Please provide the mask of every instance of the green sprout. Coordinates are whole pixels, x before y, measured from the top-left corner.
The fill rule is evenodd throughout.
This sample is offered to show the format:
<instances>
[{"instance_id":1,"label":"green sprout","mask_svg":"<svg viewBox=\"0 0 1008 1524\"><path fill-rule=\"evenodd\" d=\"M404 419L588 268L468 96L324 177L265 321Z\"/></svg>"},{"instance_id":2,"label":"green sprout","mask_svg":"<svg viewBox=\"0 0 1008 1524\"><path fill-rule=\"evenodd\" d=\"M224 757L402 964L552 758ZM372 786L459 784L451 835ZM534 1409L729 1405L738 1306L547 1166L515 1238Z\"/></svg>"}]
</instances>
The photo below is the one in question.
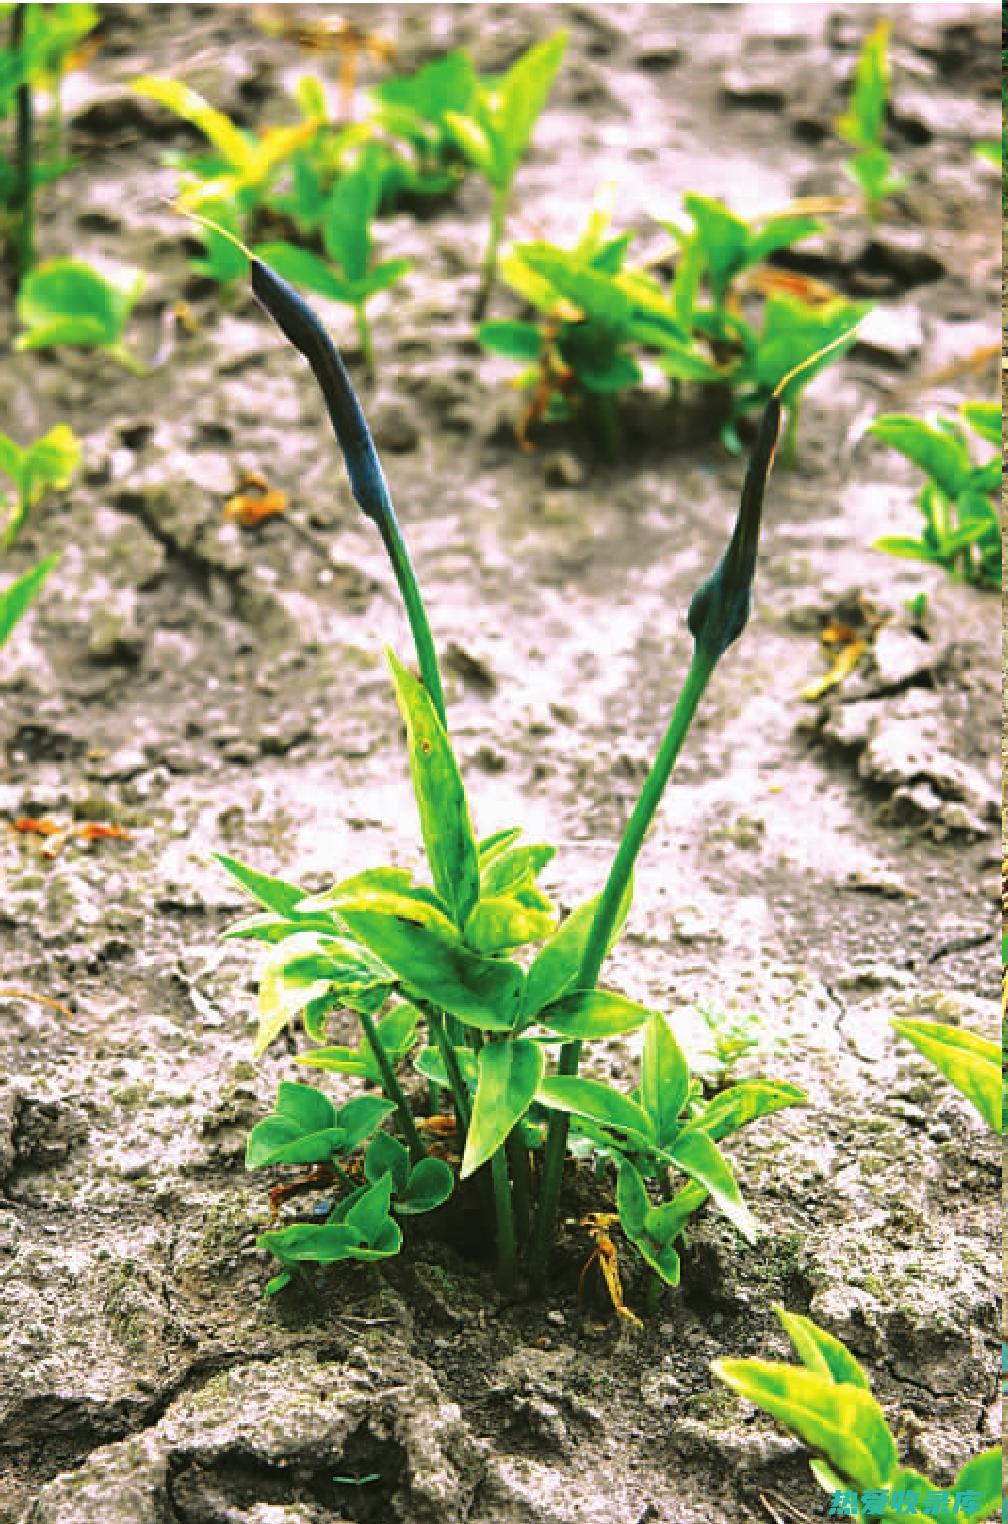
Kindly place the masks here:
<instances>
[{"instance_id":1,"label":"green sprout","mask_svg":"<svg viewBox=\"0 0 1008 1524\"><path fill-rule=\"evenodd\" d=\"M15 494L6 523L0 533L0 546L8 550L17 538L31 510L50 489L62 490L67 487L80 461L80 444L68 426L60 424L55 426L45 435L23 448L4 434L0 434L0 473L10 478L15 488Z\"/></svg>"},{"instance_id":2,"label":"green sprout","mask_svg":"<svg viewBox=\"0 0 1008 1524\"><path fill-rule=\"evenodd\" d=\"M369 431L338 354L311 309L287 282L254 256L252 290L319 379L358 504L382 533L406 602L420 666L419 680L390 651L387 658L402 719L430 882L419 882L404 868L371 868L314 895L226 857L219 861L261 907L226 934L267 944L260 973L259 1052L298 1019L317 1049L302 1056L308 1066L376 1078L399 1136L398 1166L374 1164L365 1224L354 1219L352 1243L339 1215L364 1198L342 1196L329 1223L295 1225L298 1264L395 1251L399 1238L387 1225L394 1190L412 1199L414 1175L430 1161L411 1106L405 1064L450 1102L461 1149L460 1184L486 1172L500 1284L513 1289L520 1265L540 1285L546 1269L568 1136L615 1173L617 1218L661 1286L679 1281L677 1241L693 1212L710 1199L746 1237L757 1231L719 1142L749 1122L805 1099L795 1086L744 1080L705 1105L666 1017L597 984L602 966L629 912L634 864L713 668L747 623L764 488L780 426L780 403L770 399L747 475L735 529L722 559L690 604L688 623L696 649L682 694L602 891L558 925L554 906L537 881L555 855L550 845L522 843L517 827L479 839L446 723L440 674L428 623ZM269 1153L269 1162L325 1163L340 1180L343 1121L307 1086L308 1123L268 1132L288 1154ZM577 1073L583 1044L635 1031L645 1036L640 1085L632 1095ZM357 1049L328 1045L327 1018L344 1007L356 1014L363 1038ZM378 1131L365 1157L387 1145ZM413 1054L421 1025L427 1042ZM652 1205L648 1181L662 1198Z\"/></svg>"},{"instance_id":3,"label":"green sprout","mask_svg":"<svg viewBox=\"0 0 1008 1524\"><path fill-rule=\"evenodd\" d=\"M499 250L504 234L513 181L562 61L568 35L562 31L527 50L503 76L479 79L467 111L445 110L442 120L465 158L488 182L492 191L489 238L483 264L475 312L477 320L483 317L496 278Z\"/></svg>"},{"instance_id":4,"label":"green sprout","mask_svg":"<svg viewBox=\"0 0 1008 1524\"><path fill-rule=\"evenodd\" d=\"M321 230L323 244L329 262L308 250L282 241L259 246L254 252L286 279L340 304L353 308L361 353L367 370L374 370L373 337L365 305L376 295L397 285L411 269L409 260L398 258L377 262L373 258L372 222L378 210L381 191L381 165L377 156L365 152L355 169L338 180L323 210Z\"/></svg>"},{"instance_id":5,"label":"green sprout","mask_svg":"<svg viewBox=\"0 0 1008 1524\"><path fill-rule=\"evenodd\" d=\"M456 50L432 61L411 75L390 79L377 84L373 90L373 119L376 129L401 145L405 152L390 153L382 194L382 207L394 206L404 197L428 198L442 196L456 187L464 175L467 161L448 125L449 113L465 119L471 112L479 90L479 80L469 54Z\"/></svg>"},{"instance_id":6,"label":"green sprout","mask_svg":"<svg viewBox=\"0 0 1008 1524\"><path fill-rule=\"evenodd\" d=\"M890 1023L894 1030L922 1053L956 1089L972 1103L990 1128L1000 1134L1002 1129L1003 1080L1001 1047L978 1034L939 1022L891 1018Z\"/></svg>"},{"instance_id":7,"label":"green sprout","mask_svg":"<svg viewBox=\"0 0 1008 1524\"><path fill-rule=\"evenodd\" d=\"M906 185L906 179L891 173L891 156L882 144L889 90L890 73L887 51L890 23L884 18L867 35L857 62L848 110L837 121L838 134L856 150L844 167L861 189L868 218L874 225L882 201Z\"/></svg>"},{"instance_id":8,"label":"green sprout","mask_svg":"<svg viewBox=\"0 0 1008 1524\"><path fill-rule=\"evenodd\" d=\"M15 626L24 616L39 594L45 581L58 563L59 554L52 554L0 590L0 648L5 644Z\"/></svg>"},{"instance_id":9,"label":"green sprout","mask_svg":"<svg viewBox=\"0 0 1008 1524\"><path fill-rule=\"evenodd\" d=\"M108 278L86 263L70 259L55 259L33 267L18 292L16 311L24 329L14 344L21 351L60 346L96 349L110 356L135 374L145 374L145 367L125 346L123 334L133 308L146 280L141 271L121 268Z\"/></svg>"},{"instance_id":10,"label":"green sprout","mask_svg":"<svg viewBox=\"0 0 1008 1524\"><path fill-rule=\"evenodd\" d=\"M817 1455L810 1463L813 1474L823 1489L850 1502L845 1515L861 1523L868 1519L921 1524L935 1517L933 1485L921 1474L900 1464L896 1440L863 1370L846 1346L808 1319L775 1305L775 1310L802 1363L797 1365L762 1359L723 1359L712 1362L713 1373L741 1396L765 1411L806 1443ZM1001 1506L1001 1446L978 1453L961 1468L950 1487L939 1492L939 1497L956 1499L942 1510L971 1524L994 1517Z\"/></svg>"},{"instance_id":11,"label":"green sprout","mask_svg":"<svg viewBox=\"0 0 1008 1524\"><path fill-rule=\"evenodd\" d=\"M1000 454L1002 419L1000 403L965 402L958 409L961 419L980 440L995 447L996 454L974 465L967 433L955 420L939 415L932 424L904 414L886 414L875 419L867 432L897 450L925 472L928 479L916 500L925 523L921 537L886 536L874 542L874 547L891 555L929 562L943 567L951 575L979 587L1000 588L1002 580L1000 514L1001 470Z\"/></svg>"}]
</instances>

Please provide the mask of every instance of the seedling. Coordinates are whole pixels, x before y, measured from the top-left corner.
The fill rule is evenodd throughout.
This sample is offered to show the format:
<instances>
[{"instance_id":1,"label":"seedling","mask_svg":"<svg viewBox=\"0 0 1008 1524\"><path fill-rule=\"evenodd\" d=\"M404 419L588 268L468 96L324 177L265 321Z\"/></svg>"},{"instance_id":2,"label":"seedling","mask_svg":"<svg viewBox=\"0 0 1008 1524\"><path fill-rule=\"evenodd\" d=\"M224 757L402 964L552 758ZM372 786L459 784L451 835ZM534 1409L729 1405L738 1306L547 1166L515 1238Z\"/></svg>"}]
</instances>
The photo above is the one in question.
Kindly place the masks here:
<instances>
[{"instance_id":1,"label":"seedling","mask_svg":"<svg viewBox=\"0 0 1008 1524\"><path fill-rule=\"evenodd\" d=\"M373 263L372 223L377 211L381 192L381 161L375 154L363 153L356 169L342 177L336 184L325 207L322 220L322 241L331 264L310 251L280 241L262 246L255 252L283 277L339 303L350 305L354 311L360 348L366 367L372 371L374 362L373 338L365 307L372 297L397 285L410 270L410 261L400 258Z\"/></svg>"},{"instance_id":2,"label":"seedling","mask_svg":"<svg viewBox=\"0 0 1008 1524\"><path fill-rule=\"evenodd\" d=\"M474 316L479 320L484 314L496 276L499 249L504 233L513 182L563 58L567 33L562 31L525 52L503 76L479 80L467 110L446 109L442 120L466 159L488 182L492 191L490 229Z\"/></svg>"},{"instance_id":3,"label":"seedling","mask_svg":"<svg viewBox=\"0 0 1008 1524\"><path fill-rule=\"evenodd\" d=\"M802 1363L798 1365L760 1359L722 1359L712 1363L713 1374L746 1399L771 1415L817 1452L810 1466L819 1485L833 1496L831 1516L922 1524L937 1517L954 1517L970 1524L993 1517L1001 1505L1001 1446L981 1452L961 1468L950 1488L937 1489L918 1472L900 1465L896 1440L863 1370L846 1346L808 1319L776 1305L775 1310Z\"/></svg>"},{"instance_id":4,"label":"seedling","mask_svg":"<svg viewBox=\"0 0 1008 1524\"><path fill-rule=\"evenodd\" d=\"M24 329L14 344L18 350L34 350L47 347L66 346L100 350L136 374L145 374L145 367L126 347L123 336L131 311L146 281L143 273L132 269L119 269L113 278L106 277L89 265L72 259L57 259L38 265L29 273L18 293L16 311Z\"/></svg>"},{"instance_id":5,"label":"seedling","mask_svg":"<svg viewBox=\"0 0 1008 1524\"><path fill-rule=\"evenodd\" d=\"M59 559L58 553L46 558L0 591L0 648L5 644L15 626L26 613L39 594L46 579L54 569Z\"/></svg>"},{"instance_id":6,"label":"seedling","mask_svg":"<svg viewBox=\"0 0 1008 1524\"><path fill-rule=\"evenodd\" d=\"M989 1126L998 1133L1002 1133L1002 1113L1003 1091L1001 1047L975 1033L942 1023L924 1020L890 1019L893 1029L912 1044L972 1103Z\"/></svg>"},{"instance_id":7,"label":"seedling","mask_svg":"<svg viewBox=\"0 0 1008 1524\"><path fill-rule=\"evenodd\" d=\"M479 88L478 77L468 53L457 51L436 59L411 75L385 81L374 87L374 121L377 128L405 146L408 157L397 155L390 161L383 187L382 205L394 204L402 195L425 198L443 195L456 187L464 175L466 159L448 125L449 113L465 119L472 110Z\"/></svg>"},{"instance_id":8,"label":"seedling","mask_svg":"<svg viewBox=\"0 0 1008 1524\"><path fill-rule=\"evenodd\" d=\"M14 484L15 494L0 541L4 550L11 547L22 529L30 511L50 489L62 490L67 487L80 460L80 444L67 425L57 425L45 435L23 449L6 435L0 434L0 473L10 478Z\"/></svg>"},{"instance_id":9,"label":"seedling","mask_svg":"<svg viewBox=\"0 0 1008 1524\"><path fill-rule=\"evenodd\" d=\"M359 1019L370 1073L377 1075L402 1139L398 1165L374 1163L372 1193L342 1199L330 1223L297 1225L298 1261L320 1262L358 1252L393 1253L399 1242L388 1226L392 1192L411 1196L413 1176L429 1159L398 1069L413 1040L413 1016L394 1007L379 1019L388 999L402 1000L426 1025L427 1044L415 1060L418 1073L451 1099L463 1181L489 1168L500 1283L510 1289L522 1255L536 1284L545 1278L569 1129L617 1173L617 1210L624 1231L663 1283L678 1280L676 1240L692 1213L709 1198L749 1237L755 1228L718 1142L746 1123L803 1099L795 1086L743 1081L704 1107L666 1018L596 983L629 910L634 865L712 671L747 622L764 488L780 426L780 405L772 398L765 412L729 547L691 603L687 620L695 651L682 693L603 890L557 927L554 908L536 881L555 854L546 844L522 844L518 828L479 841L446 725L442 685L427 617L366 422L339 356L318 318L291 287L256 256L251 265L252 290L313 369L323 392L358 504L381 532L406 604L421 672L419 680L389 652L391 674L402 719L431 883L418 885L403 867L366 870L315 896L228 858L221 863L262 907L229 933L268 944L261 981L259 1051L299 1016L311 1040L324 1044L313 1063L346 1072L357 1053L325 1048L327 1015L335 1008L351 1009ZM582 1043L644 1029L641 1083L633 1095L577 1073ZM312 1161L336 1163L337 1149L321 1159L317 1134L343 1125L321 1093L300 1096L312 1112L307 1145ZM356 1238L332 1234L358 1207L368 1221L350 1221ZM530 1155L542 1148L544 1160L537 1193ZM676 1195L670 1191L673 1167L689 1181ZM665 1200L652 1206L644 1182L650 1178ZM369 1147L385 1149L380 1132Z\"/></svg>"},{"instance_id":10,"label":"seedling","mask_svg":"<svg viewBox=\"0 0 1008 1524\"><path fill-rule=\"evenodd\" d=\"M995 446L996 453L976 466L973 462L967 433L957 421L941 415L931 423L903 414L881 415L867 431L904 455L926 473L928 479L916 500L925 522L921 537L886 536L874 542L875 547L892 555L930 562L944 567L950 575L980 587L1001 587L1001 540L998 507L1001 485L1001 409L999 403L965 402L958 409L961 420L985 443Z\"/></svg>"},{"instance_id":11,"label":"seedling","mask_svg":"<svg viewBox=\"0 0 1008 1524\"><path fill-rule=\"evenodd\" d=\"M848 111L837 120L837 129L841 137L856 150L852 158L846 162L845 169L861 189L868 218L874 225L882 201L905 186L907 180L891 173L891 156L882 144L889 91L890 73L887 52L890 23L883 18L867 35L855 68L853 84Z\"/></svg>"}]
</instances>

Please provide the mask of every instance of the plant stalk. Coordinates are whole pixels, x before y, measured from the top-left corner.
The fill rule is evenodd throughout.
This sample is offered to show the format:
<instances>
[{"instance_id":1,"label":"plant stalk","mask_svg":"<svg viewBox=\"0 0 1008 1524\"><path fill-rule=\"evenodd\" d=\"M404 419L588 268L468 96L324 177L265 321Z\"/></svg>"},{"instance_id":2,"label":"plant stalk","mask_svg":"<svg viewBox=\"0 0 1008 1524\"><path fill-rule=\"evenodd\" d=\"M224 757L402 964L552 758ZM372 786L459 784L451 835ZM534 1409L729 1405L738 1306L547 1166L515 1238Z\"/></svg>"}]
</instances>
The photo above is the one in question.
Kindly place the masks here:
<instances>
[{"instance_id":1,"label":"plant stalk","mask_svg":"<svg viewBox=\"0 0 1008 1524\"><path fill-rule=\"evenodd\" d=\"M15 91L15 182L12 200L16 219L15 250L17 279L18 285L34 263L33 131L33 97L31 84L25 72ZM11 48L26 72L26 28L28 5L21 2L14 7L11 25Z\"/></svg>"},{"instance_id":2,"label":"plant stalk","mask_svg":"<svg viewBox=\"0 0 1008 1524\"><path fill-rule=\"evenodd\" d=\"M510 186L494 187L490 219L490 228L487 247L482 265L480 283L473 314L474 321L480 322L485 315L496 278L499 252L505 226Z\"/></svg>"},{"instance_id":3,"label":"plant stalk","mask_svg":"<svg viewBox=\"0 0 1008 1524\"><path fill-rule=\"evenodd\" d=\"M357 1011L358 1016L371 1051L381 1075L383 1090L388 1099L394 1102L413 1164L426 1156L426 1150L418 1134L410 1108L385 1050L380 1041L372 1015L364 1011Z\"/></svg>"},{"instance_id":4,"label":"plant stalk","mask_svg":"<svg viewBox=\"0 0 1008 1524\"><path fill-rule=\"evenodd\" d=\"M355 306L354 311L359 344L364 365L369 377L373 376L374 368L374 353L372 331L365 310L364 303Z\"/></svg>"},{"instance_id":5,"label":"plant stalk","mask_svg":"<svg viewBox=\"0 0 1008 1524\"><path fill-rule=\"evenodd\" d=\"M508 1170L505 1149L503 1145L492 1154L490 1162L495 1209L497 1237L497 1277L500 1288L505 1292L513 1291L516 1272L516 1245L511 1185Z\"/></svg>"},{"instance_id":6,"label":"plant stalk","mask_svg":"<svg viewBox=\"0 0 1008 1524\"><path fill-rule=\"evenodd\" d=\"M717 660L698 646L655 760L626 827L600 898L581 962L577 989L593 990L610 945L623 897L645 838L659 806L669 778ZM530 1254L530 1273L534 1286L544 1284L561 1184L569 1124L567 1113L554 1112L550 1119L545 1147L542 1178ZM581 1049L580 1040L562 1045L557 1072L566 1075L577 1075Z\"/></svg>"},{"instance_id":7,"label":"plant stalk","mask_svg":"<svg viewBox=\"0 0 1008 1524\"><path fill-rule=\"evenodd\" d=\"M466 1133L471 1119L471 1109L465 1083L458 1065L456 1054L445 1030L445 1021L442 1011L429 1006L424 1009L444 1064L460 1133Z\"/></svg>"},{"instance_id":8,"label":"plant stalk","mask_svg":"<svg viewBox=\"0 0 1008 1524\"><path fill-rule=\"evenodd\" d=\"M512 1185L512 1197L517 1241L523 1246L528 1242L531 1225L531 1174L528 1151L520 1135L520 1127L515 1127L508 1136L506 1145Z\"/></svg>"},{"instance_id":9,"label":"plant stalk","mask_svg":"<svg viewBox=\"0 0 1008 1524\"><path fill-rule=\"evenodd\" d=\"M430 696L442 724L446 725L445 701L437 656L428 618L413 566L396 516L391 511L381 519L378 525L406 610L415 646L421 678Z\"/></svg>"}]
</instances>

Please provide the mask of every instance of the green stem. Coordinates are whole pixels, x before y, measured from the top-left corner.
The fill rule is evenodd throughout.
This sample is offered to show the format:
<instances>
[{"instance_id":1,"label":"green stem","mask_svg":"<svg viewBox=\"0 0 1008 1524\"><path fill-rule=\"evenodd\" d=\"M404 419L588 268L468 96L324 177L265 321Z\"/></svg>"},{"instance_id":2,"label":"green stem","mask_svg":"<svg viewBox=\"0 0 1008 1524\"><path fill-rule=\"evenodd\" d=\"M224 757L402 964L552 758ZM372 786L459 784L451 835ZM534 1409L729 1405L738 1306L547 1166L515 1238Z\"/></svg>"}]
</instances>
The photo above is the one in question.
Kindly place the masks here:
<instances>
[{"instance_id":1,"label":"green stem","mask_svg":"<svg viewBox=\"0 0 1008 1524\"><path fill-rule=\"evenodd\" d=\"M659 751L626 827L600 898L584 951L576 987L587 991L594 988L610 946L622 903L641 847L659 806L670 775L718 658L697 647ZM554 1112L550 1119L545 1148L541 1186L530 1255L530 1272L534 1285L544 1284L561 1184L569 1123L566 1113ZM577 1075L582 1044L577 1041L563 1044L557 1068L561 1075Z\"/></svg>"},{"instance_id":2,"label":"green stem","mask_svg":"<svg viewBox=\"0 0 1008 1524\"><path fill-rule=\"evenodd\" d=\"M490 297L496 278L498 257L505 226L510 186L494 187L490 219L490 228L487 247L482 265L480 284L474 309L474 320L478 322L485 316Z\"/></svg>"},{"instance_id":3,"label":"green stem","mask_svg":"<svg viewBox=\"0 0 1008 1524\"><path fill-rule=\"evenodd\" d=\"M366 315L364 304L360 303L354 308L358 340L365 368L370 376L374 371L374 355L372 331Z\"/></svg>"},{"instance_id":4,"label":"green stem","mask_svg":"<svg viewBox=\"0 0 1008 1524\"><path fill-rule=\"evenodd\" d=\"M358 1016L368 1043L381 1075L383 1092L395 1104L404 1136L414 1164L426 1156L426 1151L417 1131L410 1108L380 1039L372 1015L360 1010Z\"/></svg>"},{"instance_id":5,"label":"green stem","mask_svg":"<svg viewBox=\"0 0 1008 1524\"><path fill-rule=\"evenodd\" d=\"M781 466L789 470L794 466L797 455L798 430L800 407L800 399L796 396L787 409L787 420L780 446L779 453Z\"/></svg>"},{"instance_id":6,"label":"green stem","mask_svg":"<svg viewBox=\"0 0 1008 1524\"><path fill-rule=\"evenodd\" d=\"M506 1146L512 1184L512 1193L516 1232L519 1243L523 1245L528 1241L531 1224L531 1174L528 1151L521 1136L520 1126L516 1126L508 1136Z\"/></svg>"},{"instance_id":7,"label":"green stem","mask_svg":"<svg viewBox=\"0 0 1008 1524\"><path fill-rule=\"evenodd\" d=\"M12 200L16 218L15 251L18 282L24 277L34 262L33 131L33 98L31 85L26 76L18 85L15 97L15 183ZM25 34L28 6L21 3L14 6L11 27L11 49L25 66Z\"/></svg>"},{"instance_id":8,"label":"green stem","mask_svg":"<svg viewBox=\"0 0 1008 1524\"><path fill-rule=\"evenodd\" d=\"M516 1268L516 1245L511 1187L505 1150L502 1145L493 1154L490 1161L494 1196L497 1236L497 1277L500 1288L509 1293L514 1287Z\"/></svg>"},{"instance_id":9,"label":"green stem","mask_svg":"<svg viewBox=\"0 0 1008 1524\"><path fill-rule=\"evenodd\" d=\"M445 1021L442 1012L433 1007L425 1006L425 1013L434 1036L445 1068L456 1116L461 1134L467 1132L471 1118L471 1108L466 1085L460 1069L454 1049L445 1031Z\"/></svg>"},{"instance_id":10,"label":"green stem","mask_svg":"<svg viewBox=\"0 0 1008 1524\"><path fill-rule=\"evenodd\" d=\"M445 702L438 661L428 618L414 570L398 521L393 513L387 513L379 522L379 527L406 609L414 641L421 677L442 723L446 724Z\"/></svg>"}]
</instances>

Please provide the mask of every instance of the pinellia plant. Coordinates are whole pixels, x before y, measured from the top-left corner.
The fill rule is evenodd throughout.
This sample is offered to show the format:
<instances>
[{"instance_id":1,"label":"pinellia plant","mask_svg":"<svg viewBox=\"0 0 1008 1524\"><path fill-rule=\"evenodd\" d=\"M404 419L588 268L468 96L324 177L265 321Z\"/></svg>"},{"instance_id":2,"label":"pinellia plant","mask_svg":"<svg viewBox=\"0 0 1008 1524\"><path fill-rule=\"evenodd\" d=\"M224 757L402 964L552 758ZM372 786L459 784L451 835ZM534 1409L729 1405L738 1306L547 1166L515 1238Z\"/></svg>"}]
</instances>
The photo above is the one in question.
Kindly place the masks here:
<instances>
[{"instance_id":1,"label":"pinellia plant","mask_svg":"<svg viewBox=\"0 0 1008 1524\"><path fill-rule=\"evenodd\" d=\"M723 1359L713 1362L713 1373L745 1399L760 1407L805 1441L817 1456L809 1463L818 1483L834 1497L828 1513L862 1522L870 1519L915 1524L953 1517L971 1524L994 1517L1001 1506L1001 1446L984 1451L962 1466L950 1488L938 1489L918 1472L900 1465L896 1440L862 1369L846 1347L808 1318L774 1307L802 1363L798 1365L760 1359Z\"/></svg>"},{"instance_id":2,"label":"pinellia plant","mask_svg":"<svg viewBox=\"0 0 1008 1524\"><path fill-rule=\"evenodd\" d=\"M930 562L942 566L952 575L980 587L1002 586L1001 534L998 510L1000 497L1002 417L1000 403L966 402L959 406L960 417L979 439L995 447L996 453L976 466L972 459L967 432L954 420L941 415L931 423L903 414L880 415L866 431L896 449L924 471L928 478L917 499L924 521L922 537L886 536L875 542L875 548L897 556Z\"/></svg>"},{"instance_id":3,"label":"pinellia plant","mask_svg":"<svg viewBox=\"0 0 1008 1524\"><path fill-rule=\"evenodd\" d=\"M795 1085L744 1079L704 1105L667 1018L597 984L604 963L629 911L634 865L713 669L747 624L764 490L781 421L777 399L767 405L728 549L690 603L688 622L695 651L682 691L602 891L561 923L536 879L555 854L547 845L522 843L517 827L478 840L446 724L443 690L429 622L370 434L338 353L310 307L268 264L252 257L252 291L315 371L342 449L355 499L383 536L406 606L419 664L419 679L389 652L392 682L406 729L410 770L432 883L416 883L406 868L379 867L354 875L316 896L225 857L221 863L261 906L229 933L268 944L260 979L259 1052L298 1016L317 1048L303 1056L308 1065L378 1081L385 1098L368 1110L338 1109L309 1085L283 1089L274 1116L250 1140L248 1164L311 1163L307 1184L336 1180L348 1189L323 1223L301 1223L271 1231L260 1240L282 1263L278 1286L303 1264L396 1253L400 1243L396 1214L430 1209L445 1199L453 1182L428 1151L397 1069L425 1028L426 1042L415 1061L420 1074L451 1103L462 1181L488 1171L500 1284L512 1288L521 1260L536 1285L545 1279L569 1135L615 1173L617 1220L661 1283L678 1283L677 1241L692 1214L710 1198L749 1239L756 1229L719 1142L746 1124L805 1098ZM640 1083L631 1094L579 1073L582 1044L633 1031L644 1033ZM364 1039L357 1049L327 1044L329 1015L342 1007L355 1012ZM375 1130L388 1114L399 1130L399 1141ZM370 1138L362 1162L348 1157Z\"/></svg>"},{"instance_id":4,"label":"pinellia plant","mask_svg":"<svg viewBox=\"0 0 1008 1524\"><path fill-rule=\"evenodd\" d=\"M836 123L840 136L856 150L844 167L861 189L868 218L874 224L882 201L908 183L891 172L891 157L883 143L890 74L887 51L890 23L882 18L867 35L857 62L848 109Z\"/></svg>"},{"instance_id":5,"label":"pinellia plant","mask_svg":"<svg viewBox=\"0 0 1008 1524\"><path fill-rule=\"evenodd\" d=\"M562 31L527 50L503 76L478 80L467 110L446 110L442 120L468 162L489 182L492 192L489 238L483 264L475 314L477 320L483 317L496 276L499 249L504 234L513 181L562 61L566 45L566 33Z\"/></svg>"},{"instance_id":6,"label":"pinellia plant","mask_svg":"<svg viewBox=\"0 0 1008 1524\"><path fill-rule=\"evenodd\" d=\"M80 444L67 425L59 424L23 449L6 435L0 434L0 473L10 478L15 488L15 497L10 506L7 521L0 533L0 546L10 549L22 529L30 511L50 489L62 490L68 485L80 459Z\"/></svg>"}]
</instances>

